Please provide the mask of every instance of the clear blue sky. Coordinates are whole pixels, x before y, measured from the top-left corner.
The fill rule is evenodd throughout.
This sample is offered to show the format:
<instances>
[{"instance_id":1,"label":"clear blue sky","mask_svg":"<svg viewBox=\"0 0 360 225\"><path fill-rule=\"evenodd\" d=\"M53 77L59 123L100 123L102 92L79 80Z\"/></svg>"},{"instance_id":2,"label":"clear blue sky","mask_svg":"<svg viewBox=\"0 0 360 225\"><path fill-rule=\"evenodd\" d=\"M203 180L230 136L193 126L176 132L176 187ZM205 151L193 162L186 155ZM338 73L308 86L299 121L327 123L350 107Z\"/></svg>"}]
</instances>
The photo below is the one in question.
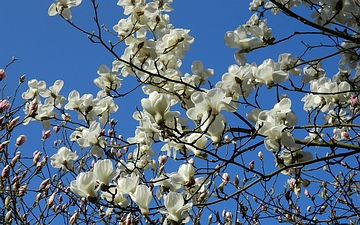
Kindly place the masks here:
<instances>
[{"instance_id":1,"label":"clear blue sky","mask_svg":"<svg viewBox=\"0 0 360 225\"><path fill-rule=\"evenodd\" d=\"M8 85L6 95L10 95L13 87L17 84L20 75L25 74L27 81L34 78L38 80L45 80L49 87L55 80L60 79L66 81L61 93L66 97L71 90L76 89L82 94L89 93L96 95L98 89L92 82L97 76L96 71L101 64L111 65L113 58L102 46L91 43L86 36L73 28L58 16L49 17L47 11L52 1L24 1L2 0L0 4L0 68L10 61L12 56L18 58L17 62L8 69L5 81ZM187 52L181 69L183 73L187 72L191 73L190 67L193 60L202 60L204 66L215 69L215 75L211 80L214 85L230 65L235 63L233 56L235 50L225 46L223 39L226 32L236 29L240 24L244 24L252 14L248 9L248 1L234 0L214 0L210 1L200 0L174 0L172 7L176 10L170 13L170 19L173 26L192 30L189 34L195 37L195 42L191 46L191 51ZM140 106L140 99L145 96L137 92L119 102L118 120L127 128L120 132L126 137L133 136L134 129L128 129L128 127L138 125L130 118L136 106ZM259 64L267 58L272 58L276 61L279 53L289 51L295 55L302 53L302 46L298 41L296 44L284 43L283 47L273 47L251 53L248 57L249 64L254 61ZM110 29L123 17L123 9L115 5L117 1L99 1L99 11L100 21ZM71 9L74 23L88 31L96 29L92 19L93 13L90 1L84 0L81 5ZM290 34L289 29L301 25L297 22L280 15L276 17L270 15L268 23L276 37L282 37L286 34ZM41 128L37 134L24 127L22 132L34 140L34 149L42 147L36 141L41 139ZM133 77L129 77L123 80L123 86L119 91L130 89L133 82L129 81ZM259 100L266 102L270 108L276 101L275 95L267 97ZM302 103L298 102L294 110L302 110ZM337 63L329 66L336 73ZM27 86L25 84L20 93L26 90ZM245 110L239 109L245 115Z\"/></svg>"}]
</instances>

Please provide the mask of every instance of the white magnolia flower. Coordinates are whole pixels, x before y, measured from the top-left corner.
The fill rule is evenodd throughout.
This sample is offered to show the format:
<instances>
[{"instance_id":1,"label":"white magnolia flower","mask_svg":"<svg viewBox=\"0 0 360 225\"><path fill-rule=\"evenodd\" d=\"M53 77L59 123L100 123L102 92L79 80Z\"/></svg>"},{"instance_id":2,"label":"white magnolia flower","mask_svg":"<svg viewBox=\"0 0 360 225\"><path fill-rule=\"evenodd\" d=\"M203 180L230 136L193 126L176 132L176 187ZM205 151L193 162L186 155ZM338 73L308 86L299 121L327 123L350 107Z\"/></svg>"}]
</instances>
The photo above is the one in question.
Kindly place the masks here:
<instances>
[{"instance_id":1,"label":"white magnolia flower","mask_svg":"<svg viewBox=\"0 0 360 225\"><path fill-rule=\"evenodd\" d=\"M94 168L93 170L94 174L100 182L106 185L108 185L110 181L114 179L118 174L113 168L113 164L111 160L109 159L102 159L104 160L99 160L94 164Z\"/></svg>"},{"instance_id":2,"label":"white magnolia flower","mask_svg":"<svg viewBox=\"0 0 360 225\"><path fill-rule=\"evenodd\" d=\"M148 98L144 98L141 100L141 104L144 110L145 114L147 114L151 116L157 124L161 124L165 122L167 120L173 120L174 118L179 116L181 114L178 112L170 112L170 101L171 99L165 94L154 91L155 92L151 92Z\"/></svg>"},{"instance_id":3,"label":"white magnolia flower","mask_svg":"<svg viewBox=\"0 0 360 225\"><path fill-rule=\"evenodd\" d=\"M204 157L207 155L201 151L206 147L207 139L205 136L205 135L198 133L193 133L188 137L187 138L187 142L190 143L186 145L186 148L193 152L195 155L196 156L200 157Z\"/></svg>"},{"instance_id":4,"label":"white magnolia flower","mask_svg":"<svg viewBox=\"0 0 360 225\"><path fill-rule=\"evenodd\" d=\"M55 168L63 168L67 170L73 170L74 168L74 166L73 161L78 159L78 155L69 149L65 147L61 147L58 151L57 153L50 157L50 161L51 165Z\"/></svg>"},{"instance_id":5,"label":"white magnolia flower","mask_svg":"<svg viewBox=\"0 0 360 225\"><path fill-rule=\"evenodd\" d=\"M184 199L181 193L173 192L169 192L169 194L165 195L164 198L164 204L167 210L168 211L162 210L158 210L161 212L159 213L167 214L167 219L171 221L173 221L177 224L183 224L187 223L190 219L189 215L187 214L191 209L193 205L193 203L188 203L184 205Z\"/></svg>"},{"instance_id":6,"label":"white magnolia flower","mask_svg":"<svg viewBox=\"0 0 360 225\"><path fill-rule=\"evenodd\" d=\"M152 193L149 187L148 187L144 185L139 185L138 187L137 185L135 192L130 192L129 194L132 200L138 205L140 209L142 214L146 217L148 216L149 211L148 207L150 202L152 198Z\"/></svg>"},{"instance_id":7,"label":"white magnolia flower","mask_svg":"<svg viewBox=\"0 0 360 225\"><path fill-rule=\"evenodd\" d=\"M106 93L109 93L111 89L112 90L116 90L121 87L121 79L117 77L120 73L115 70L111 71L107 65L100 65L97 72L99 75L99 77L95 79L94 78L94 83Z\"/></svg>"},{"instance_id":8,"label":"white magnolia flower","mask_svg":"<svg viewBox=\"0 0 360 225\"><path fill-rule=\"evenodd\" d=\"M69 9L72 7L78 6L82 1L83 0L56 0L56 2L51 5L48 10L48 15L50 16L54 16L58 14L59 14L67 20L70 20L72 17L71 11Z\"/></svg>"},{"instance_id":9,"label":"white magnolia flower","mask_svg":"<svg viewBox=\"0 0 360 225\"><path fill-rule=\"evenodd\" d=\"M22 98L26 100L36 99L38 103L39 102L40 102L39 94L46 91L46 83L43 81L38 81L35 79L31 79L33 80L28 81L28 86L29 88L26 92L22 93Z\"/></svg>"},{"instance_id":10,"label":"white magnolia flower","mask_svg":"<svg viewBox=\"0 0 360 225\"><path fill-rule=\"evenodd\" d=\"M122 192L118 185L114 184L116 185L110 187L107 191L102 192L101 197L109 202L113 202L114 204L119 206L123 208L126 208L129 204L128 200L124 197ZM108 208L108 210L106 212L107 216L108 215L112 212L113 208Z\"/></svg>"},{"instance_id":11,"label":"white magnolia flower","mask_svg":"<svg viewBox=\"0 0 360 225\"><path fill-rule=\"evenodd\" d=\"M93 172L82 172L77 176L76 180L75 180L70 183L70 187L71 191L78 195L82 197L86 197L90 202L92 202L96 201L98 197L98 193L95 192L95 188L96 178Z\"/></svg>"},{"instance_id":12,"label":"white magnolia flower","mask_svg":"<svg viewBox=\"0 0 360 225\"><path fill-rule=\"evenodd\" d=\"M134 173L132 173L130 177L122 177L118 179L118 185L122 193L127 194L128 194L135 191L136 188L139 184L139 176Z\"/></svg>"},{"instance_id":13,"label":"white magnolia flower","mask_svg":"<svg viewBox=\"0 0 360 225\"><path fill-rule=\"evenodd\" d=\"M195 184L194 173L194 168L192 164L186 163L188 164L183 164L179 166L178 172L171 173L169 176L174 182L179 183L180 183L187 186L191 186Z\"/></svg>"}]
</instances>

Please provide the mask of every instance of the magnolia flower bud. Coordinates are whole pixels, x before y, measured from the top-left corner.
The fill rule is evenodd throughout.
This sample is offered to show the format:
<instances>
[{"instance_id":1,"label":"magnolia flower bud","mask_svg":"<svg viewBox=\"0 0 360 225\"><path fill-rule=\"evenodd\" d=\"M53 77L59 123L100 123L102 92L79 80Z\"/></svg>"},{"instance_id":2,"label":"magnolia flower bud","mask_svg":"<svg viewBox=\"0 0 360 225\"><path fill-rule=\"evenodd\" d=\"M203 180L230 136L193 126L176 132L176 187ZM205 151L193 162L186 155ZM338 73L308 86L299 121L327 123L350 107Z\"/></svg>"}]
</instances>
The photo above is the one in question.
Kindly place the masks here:
<instances>
[{"instance_id":1,"label":"magnolia flower bud","mask_svg":"<svg viewBox=\"0 0 360 225\"><path fill-rule=\"evenodd\" d=\"M255 164L254 160L253 160L249 162L249 167L251 170L254 169L254 162Z\"/></svg>"},{"instance_id":2,"label":"magnolia flower bud","mask_svg":"<svg viewBox=\"0 0 360 225\"><path fill-rule=\"evenodd\" d=\"M228 173L224 173L222 176L222 181L224 184L225 185L229 182L230 178L230 175Z\"/></svg>"},{"instance_id":3,"label":"magnolia flower bud","mask_svg":"<svg viewBox=\"0 0 360 225\"><path fill-rule=\"evenodd\" d=\"M7 209L9 209L10 203L10 198L7 196L5 199L4 207Z\"/></svg>"},{"instance_id":4,"label":"magnolia flower bud","mask_svg":"<svg viewBox=\"0 0 360 225\"><path fill-rule=\"evenodd\" d=\"M54 126L53 129L55 133L58 133L60 129L60 126Z\"/></svg>"},{"instance_id":5,"label":"magnolia flower bud","mask_svg":"<svg viewBox=\"0 0 360 225\"><path fill-rule=\"evenodd\" d=\"M7 212L5 216L5 223L7 224L11 224L11 220L12 210L11 210Z\"/></svg>"},{"instance_id":6,"label":"magnolia flower bud","mask_svg":"<svg viewBox=\"0 0 360 225\"><path fill-rule=\"evenodd\" d=\"M42 134L42 140L45 140L51 136L51 130L44 131L43 129Z\"/></svg>"},{"instance_id":7,"label":"magnolia flower bud","mask_svg":"<svg viewBox=\"0 0 360 225\"><path fill-rule=\"evenodd\" d=\"M10 165L6 165L3 169L1 175L2 180L5 180L8 176L10 169Z\"/></svg>"},{"instance_id":8,"label":"magnolia flower bud","mask_svg":"<svg viewBox=\"0 0 360 225\"><path fill-rule=\"evenodd\" d=\"M42 196L41 192L40 194L39 192L36 197L35 202L39 202L41 200Z\"/></svg>"},{"instance_id":9,"label":"magnolia flower bud","mask_svg":"<svg viewBox=\"0 0 360 225\"><path fill-rule=\"evenodd\" d=\"M33 165L37 164L39 161L42 154L42 153L36 150L33 154Z\"/></svg>"},{"instance_id":10,"label":"magnolia flower bud","mask_svg":"<svg viewBox=\"0 0 360 225\"><path fill-rule=\"evenodd\" d=\"M208 224L211 224L212 222L212 215L211 213L208 217Z\"/></svg>"},{"instance_id":11,"label":"magnolia flower bud","mask_svg":"<svg viewBox=\"0 0 360 225\"><path fill-rule=\"evenodd\" d=\"M5 77L6 79L6 73L4 69L0 69L0 81L4 79Z\"/></svg>"},{"instance_id":12,"label":"magnolia flower bud","mask_svg":"<svg viewBox=\"0 0 360 225\"><path fill-rule=\"evenodd\" d=\"M26 77L25 73L24 75L22 75L19 79L19 83L23 83L25 81Z\"/></svg>"},{"instance_id":13,"label":"magnolia flower bud","mask_svg":"<svg viewBox=\"0 0 360 225\"><path fill-rule=\"evenodd\" d=\"M309 192L308 189L305 189L304 192L305 196L309 198L311 197Z\"/></svg>"},{"instance_id":14,"label":"magnolia flower bud","mask_svg":"<svg viewBox=\"0 0 360 225\"><path fill-rule=\"evenodd\" d=\"M16 140L16 147L20 146L25 143L26 139L27 139L25 135L20 135Z\"/></svg>"},{"instance_id":15,"label":"magnolia flower bud","mask_svg":"<svg viewBox=\"0 0 360 225\"><path fill-rule=\"evenodd\" d=\"M69 113L64 113L66 114L62 114L62 119L65 121L70 121L71 117Z\"/></svg>"},{"instance_id":16,"label":"magnolia flower bud","mask_svg":"<svg viewBox=\"0 0 360 225\"><path fill-rule=\"evenodd\" d=\"M50 206L48 207L53 206L56 192L54 192L49 198L47 201L47 206Z\"/></svg>"},{"instance_id":17,"label":"magnolia flower bud","mask_svg":"<svg viewBox=\"0 0 360 225\"><path fill-rule=\"evenodd\" d=\"M7 100L4 100L0 101L0 113L4 112L5 111L11 107L11 103Z\"/></svg>"},{"instance_id":18,"label":"magnolia flower bud","mask_svg":"<svg viewBox=\"0 0 360 225\"><path fill-rule=\"evenodd\" d=\"M73 225L79 216L79 212L76 210L74 214L71 216L70 221L69 220L70 225Z\"/></svg>"},{"instance_id":19,"label":"magnolia flower bud","mask_svg":"<svg viewBox=\"0 0 360 225\"><path fill-rule=\"evenodd\" d=\"M260 150L258 153L258 158L261 160L263 160L263 154Z\"/></svg>"},{"instance_id":20,"label":"magnolia flower bud","mask_svg":"<svg viewBox=\"0 0 360 225\"><path fill-rule=\"evenodd\" d=\"M308 213L312 212L311 211L311 206L309 205L306 210L307 210Z\"/></svg>"},{"instance_id":21,"label":"magnolia flower bud","mask_svg":"<svg viewBox=\"0 0 360 225\"><path fill-rule=\"evenodd\" d=\"M48 183L49 183L50 179L51 178L46 178L48 179L43 180L39 186L39 190L38 188L39 191L44 190Z\"/></svg>"},{"instance_id":22,"label":"magnolia flower bud","mask_svg":"<svg viewBox=\"0 0 360 225\"><path fill-rule=\"evenodd\" d=\"M239 178L237 174L234 178L234 185L237 189L239 185Z\"/></svg>"},{"instance_id":23,"label":"magnolia flower bud","mask_svg":"<svg viewBox=\"0 0 360 225\"><path fill-rule=\"evenodd\" d=\"M161 155L158 157L158 161L159 165L164 165L166 162L168 158L169 157L165 155Z\"/></svg>"},{"instance_id":24,"label":"magnolia flower bud","mask_svg":"<svg viewBox=\"0 0 360 225\"><path fill-rule=\"evenodd\" d=\"M267 211L267 207L264 205L261 206L261 211L263 211L263 212Z\"/></svg>"}]
</instances>

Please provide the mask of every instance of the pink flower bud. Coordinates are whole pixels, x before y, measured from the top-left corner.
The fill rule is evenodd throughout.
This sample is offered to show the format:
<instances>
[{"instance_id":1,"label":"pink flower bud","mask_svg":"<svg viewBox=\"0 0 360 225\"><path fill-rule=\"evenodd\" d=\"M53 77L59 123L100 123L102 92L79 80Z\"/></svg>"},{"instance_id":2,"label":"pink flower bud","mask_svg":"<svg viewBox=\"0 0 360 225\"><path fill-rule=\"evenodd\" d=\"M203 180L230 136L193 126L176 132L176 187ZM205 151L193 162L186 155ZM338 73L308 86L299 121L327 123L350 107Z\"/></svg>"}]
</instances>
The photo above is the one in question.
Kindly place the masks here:
<instances>
[{"instance_id":1,"label":"pink flower bud","mask_svg":"<svg viewBox=\"0 0 360 225\"><path fill-rule=\"evenodd\" d=\"M19 121L20 117L21 116L19 116L15 117L11 122L10 120L9 127L11 127L15 126L18 121Z\"/></svg>"},{"instance_id":2,"label":"pink flower bud","mask_svg":"<svg viewBox=\"0 0 360 225\"><path fill-rule=\"evenodd\" d=\"M29 184L27 184L20 186L20 187L18 191L18 195L20 196L24 196L26 192L28 185Z\"/></svg>"},{"instance_id":3,"label":"pink flower bud","mask_svg":"<svg viewBox=\"0 0 360 225\"><path fill-rule=\"evenodd\" d=\"M211 213L208 217L208 223L209 225L212 221L212 215Z\"/></svg>"},{"instance_id":4,"label":"pink flower bud","mask_svg":"<svg viewBox=\"0 0 360 225\"><path fill-rule=\"evenodd\" d=\"M263 160L263 154L260 150L258 153L258 158L261 160Z\"/></svg>"},{"instance_id":5,"label":"pink flower bud","mask_svg":"<svg viewBox=\"0 0 360 225\"><path fill-rule=\"evenodd\" d=\"M4 112L5 111L11 107L11 103L7 100L4 100L0 101L0 113Z\"/></svg>"},{"instance_id":6,"label":"pink flower bud","mask_svg":"<svg viewBox=\"0 0 360 225\"><path fill-rule=\"evenodd\" d=\"M254 160L252 160L249 164L249 168L252 169L254 169Z\"/></svg>"},{"instance_id":7,"label":"pink flower bud","mask_svg":"<svg viewBox=\"0 0 360 225\"><path fill-rule=\"evenodd\" d=\"M48 179L43 180L39 186L39 191L44 190L48 183L49 183L50 179L51 178L46 178Z\"/></svg>"},{"instance_id":8,"label":"pink flower bud","mask_svg":"<svg viewBox=\"0 0 360 225\"><path fill-rule=\"evenodd\" d=\"M282 217L280 216L278 216L278 219L277 219L279 223L280 223L284 222L282 221Z\"/></svg>"},{"instance_id":9,"label":"pink flower bud","mask_svg":"<svg viewBox=\"0 0 360 225\"><path fill-rule=\"evenodd\" d=\"M51 130L44 131L43 129L42 134L42 140L45 140L51 136Z\"/></svg>"},{"instance_id":10,"label":"pink flower bud","mask_svg":"<svg viewBox=\"0 0 360 225\"><path fill-rule=\"evenodd\" d=\"M357 101L356 97L352 95L350 98L350 103L352 106L356 106Z\"/></svg>"},{"instance_id":11,"label":"pink flower bud","mask_svg":"<svg viewBox=\"0 0 360 225\"><path fill-rule=\"evenodd\" d=\"M39 192L36 197L35 202L39 202L41 200L42 196L41 192L40 194Z\"/></svg>"},{"instance_id":12,"label":"pink flower bud","mask_svg":"<svg viewBox=\"0 0 360 225\"><path fill-rule=\"evenodd\" d=\"M110 129L109 129L107 133L108 133L108 136L112 136L114 134L114 130Z\"/></svg>"},{"instance_id":13,"label":"pink flower bud","mask_svg":"<svg viewBox=\"0 0 360 225\"><path fill-rule=\"evenodd\" d=\"M26 139L27 139L25 135L20 135L16 140L16 145L17 147L23 145L25 143Z\"/></svg>"},{"instance_id":14,"label":"pink flower bud","mask_svg":"<svg viewBox=\"0 0 360 225\"><path fill-rule=\"evenodd\" d=\"M304 192L305 196L309 198L310 197L311 197L309 192L308 189L305 189Z\"/></svg>"},{"instance_id":15,"label":"pink flower bud","mask_svg":"<svg viewBox=\"0 0 360 225\"><path fill-rule=\"evenodd\" d=\"M19 150L11 161L10 165L12 166L10 167L14 167L16 163L17 163L20 158L21 153L20 152Z\"/></svg>"},{"instance_id":16,"label":"pink flower bud","mask_svg":"<svg viewBox=\"0 0 360 225\"><path fill-rule=\"evenodd\" d=\"M10 165L6 165L3 169L1 175L2 180L5 180L8 176L10 169Z\"/></svg>"},{"instance_id":17,"label":"pink flower bud","mask_svg":"<svg viewBox=\"0 0 360 225\"><path fill-rule=\"evenodd\" d=\"M109 124L111 127L115 125L115 121L113 117L109 122Z\"/></svg>"},{"instance_id":18,"label":"pink flower bud","mask_svg":"<svg viewBox=\"0 0 360 225\"><path fill-rule=\"evenodd\" d=\"M0 150L4 149L10 142L10 140L7 140L3 142L0 144Z\"/></svg>"},{"instance_id":19,"label":"pink flower bud","mask_svg":"<svg viewBox=\"0 0 360 225\"><path fill-rule=\"evenodd\" d=\"M4 69L0 69L0 81L4 79L5 77L6 79L6 73Z\"/></svg>"},{"instance_id":20,"label":"pink flower bud","mask_svg":"<svg viewBox=\"0 0 360 225\"><path fill-rule=\"evenodd\" d=\"M222 212L222 217L224 217L225 219L226 215L226 210L224 208Z\"/></svg>"},{"instance_id":21,"label":"pink flower bud","mask_svg":"<svg viewBox=\"0 0 360 225\"><path fill-rule=\"evenodd\" d=\"M54 202L55 196L56 193L54 192L49 198L47 201L47 206L53 206Z\"/></svg>"},{"instance_id":22,"label":"pink flower bud","mask_svg":"<svg viewBox=\"0 0 360 225\"><path fill-rule=\"evenodd\" d=\"M226 184L229 182L230 178L229 174L228 173L224 173L222 176L222 181L225 185Z\"/></svg>"},{"instance_id":23,"label":"pink flower bud","mask_svg":"<svg viewBox=\"0 0 360 225\"><path fill-rule=\"evenodd\" d=\"M261 211L263 211L263 212L267 211L267 207L264 205L261 206Z\"/></svg>"},{"instance_id":24,"label":"pink flower bud","mask_svg":"<svg viewBox=\"0 0 360 225\"><path fill-rule=\"evenodd\" d=\"M104 136L106 131L103 129L102 129L100 133L100 136Z\"/></svg>"},{"instance_id":25,"label":"pink flower bud","mask_svg":"<svg viewBox=\"0 0 360 225\"><path fill-rule=\"evenodd\" d=\"M60 126L54 126L53 129L55 133L58 133L60 129Z\"/></svg>"},{"instance_id":26,"label":"pink flower bud","mask_svg":"<svg viewBox=\"0 0 360 225\"><path fill-rule=\"evenodd\" d=\"M42 154L41 152L37 151L36 150L33 154L33 165L37 164L39 161Z\"/></svg>"},{"instance_id":27,"label":"pink flower bud","mask_svg":"<svg viewBox=\"0 0 360 225\"><path fill-rule=\"evenodd\" d=\"M239 178L237 174L234 178L234 185L237 189L239 185Z\"/></svg>"},{"instance_id":28,"label":"pink flower bud","mask_svg":"<svg viewBox=\"0 0 360 225\"><path fill-rule=\"evenodd\" d=\"M71 117L69 113L64 113L66 114L62 114L62 119L65 121L70 121Z\"/></svg>"},{"instance_id":29,"label":"pink flower bud","mask_svg":"<svg viewBox=\"0 0 360 225\"><path fill-rule=\"evenodd\" d=\"M29 106L29 115L31 116L35 115L36 111L37 113L38 107L38 103L36 99L32 100L32 101Z\"/></svg>"},{"instance_id":30,"label":"pink flower bud","mask_svg":"<svg viewBox=\"0 0 360 225\"><path fill-rule=\"evenodd\" d=\"M166 162L168 158L166 155L160 155L158 158L158 162L160 165L164 165Z\"/></svg>"},{"instance_id":31,"label":"pink flower bud","mask_svg":"<svg viewBox=\"0 0 360 225\"><path fill-rule=\"evenodd\" d=\"M23 83L25 81L26 77L25 73L24 75L22 75L19 79L19 83Z\"/></svg>"}]
</instances>

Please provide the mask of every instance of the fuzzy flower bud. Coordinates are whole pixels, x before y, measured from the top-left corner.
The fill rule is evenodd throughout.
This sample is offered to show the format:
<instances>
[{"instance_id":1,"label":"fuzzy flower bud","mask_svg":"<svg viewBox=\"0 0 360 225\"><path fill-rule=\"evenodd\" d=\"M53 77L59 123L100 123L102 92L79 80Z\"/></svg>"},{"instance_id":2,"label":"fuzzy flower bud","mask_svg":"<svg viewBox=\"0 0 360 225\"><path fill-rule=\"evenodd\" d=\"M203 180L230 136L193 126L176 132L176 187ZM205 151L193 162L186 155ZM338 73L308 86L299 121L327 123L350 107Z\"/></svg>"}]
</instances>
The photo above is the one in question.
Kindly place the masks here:
<instances>
[{"instance_id":1,"label":"fuzzy flower bud","mask_svg":"<svg viewBox=\"0 0 360 225\"><path fill-rule=\"evenodd\" d=\"M4 79L5 77L6 79L6 73L4 69L0 69L0 81Z\"/></svg>"},{"instance_id":2,"label":"fuzzy flower bud","mask_svg":"<svg viewBox=\"0 0 360 225\"><path fill-rule=\"evenodd\" d=\"M258 158L261 160L263 160L263 154L260 150L258 153Z\"/></svg>"},{"instance_id":3,"label":"fuzzy flower bud","mask_svg":"<svg viewBox=\"0 0 360 225\"><path fill-rule=\"evenodd\" d=\"M45 140L50 137L51 133L51 130L44 131L43 129L42 134L42 140Z\"/></svg>"},{"instance_id":4,"label":"fuzzy flower bud","mask_svg":"<svg viewBox=\"0 0 360 225\"><path fill-rule=\"evenodd\" d=\"M11 224L11 222L12 210L11 210L7 212L5 216L5 223L7 224Z\"/></svg>"},{"instance_id":5,"label":"fuzzy flower bud","mask_svg":"<svg viewBox=\"0 0 360 225\"><path fill-rule=\"evenodd\" d=\"M53 129L55 133L58 133L60 129L60 126L54 126Z\"/></svg>"},{"instance_id":6,"label":"fuzzy flower bud","mask_svg":"<svg viewBox=\"0 0 360 225\"><path fill-rule=\"evenodd\" d=\"M249 167L251 170L254 169L254 162L255 164L254 160L253 160L249 162Z\"/></svg>"},{"instance_id":7,"label":"fuzzy flower bud","mask_svg":"<svg viewBox=\"0 0 360 225\"><path fill-rule=\"evenodd\" d=\"M5 180L8 176L10 169L10 165L6 165L3 169L1 175L2 180Z\"/></svg>"},{"instance_id":8,"label":"fuzzy flower bud","mask_svg":"<svg viewBox=\"0 0 360 225\"><path fill-rule=\"evenodd\" d=\"M19 161L21 153L19 150L11 161L10 165L11 165L13 168L18 161Z\"/></svg>"},{"instance_id":9,"label":"fuzzy flower bud","mask_svg":"<svg viewBox=\"0 0 360 225\"><path fill-rule=\"evenodd\" d=\"M23 83L25 81L26 77L25 73L24 75L22 75L19 79L19 83Z\"/></svg>"},{"instance_id":10,"label":"fuzzy flower bud","mask_svg":"<svg viewBox=\"0 0 360 225\"><path fill-rule=\"evenodd\" d=\"M47 201L47 206L50 206L48 207L53 206L56 192L54 192L49 198Z\"/></svg>"},{"instance_id":11,"label":"fuzzy flower bud","mask_svg":"<svg viewBox=\"0 0 360 225\"><path fill-rule=\"evenodd\" d=\"M224 173L222 176L222 181L225 185L229 182L230 178L230 175L228 173Z\"/></svg>"},{"instance_id":12,"label":"fuzzy flower bud","mask_svg":"<svg viewBox=\"0 0 360 225\"><path fill-rule=\"evenodd\" d=\"M237 174L234 178L234 185L237 189L239 185L239 178Z\"/></svg>"},{"instance_id":13,"label":"fuzzy flower bud","mask_svg":"<svg viewBox=\"0 0 360 225\"><path fill-rule=\"evenodd\" d=\"M4 112L5 111L11 107L11 103L7 100L4 100L0 101L0 113Z\"/></svg>"},{"instance_id":14,"label":"fuzzy flower bud","mask_svg":"<svg viewBox=\"0 0 360 225\"><path fill-rule=\"evenodd\" d=\"M26 140L27 139L25 135L20 135L16 140L16 147L20 146L24 144Z\"/></svg>"}]
</instances>

